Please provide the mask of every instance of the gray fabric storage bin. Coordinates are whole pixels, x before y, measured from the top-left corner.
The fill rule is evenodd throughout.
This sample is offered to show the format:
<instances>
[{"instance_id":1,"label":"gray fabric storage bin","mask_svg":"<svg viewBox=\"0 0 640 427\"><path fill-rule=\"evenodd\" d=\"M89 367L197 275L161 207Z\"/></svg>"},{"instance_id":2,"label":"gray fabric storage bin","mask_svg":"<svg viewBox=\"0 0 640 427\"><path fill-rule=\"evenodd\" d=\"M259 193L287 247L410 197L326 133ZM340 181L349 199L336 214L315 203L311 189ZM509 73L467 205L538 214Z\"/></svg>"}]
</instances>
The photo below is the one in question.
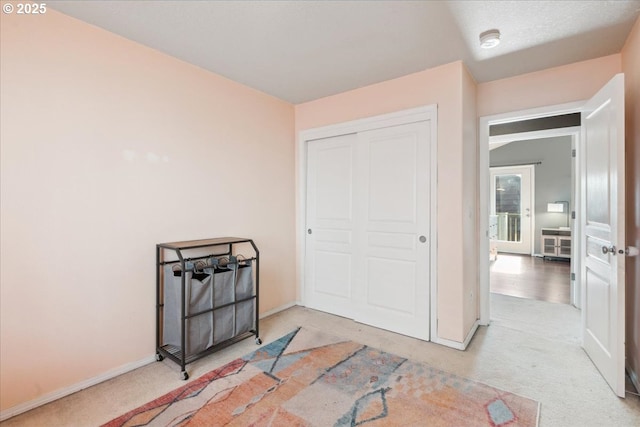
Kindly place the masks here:
<instances>
[{"instance_id":1,"label":"gray fabric storage bin","mask_svg":"<svg viewBox=\"0 0 640 427\"><path fill-rule=\"evenodd\" d=\"M163 328L163 343L181 348L181 312L180 308L182 287L182 271L173 271L171 265L165 265L164 272L164 305ZM212 288L213 274L195 273L188 270L185 274L185 314L188 315L212 308L213 298ZM213 320L211 314L206 313L185 320L185 355L189 356L202 351L213 345ZM186 268L192 268L191 264Z\"/></svg>"},{"instance_id":2,"label":"gray fabric storage bin","mask_svg":"<svg viewBox=\"0 0 640 427\"><path fill-rule=\"evenodd\" d=\"M213 313L214 332L213 343L217 344L234 337L234 322L235 308L234 304L229 306L215 309Z\"/></svg>"},{"instance_id":3,"label":"gray fabric storage bin","mask_svg":"<svg viewBox=\"0 0 640 427\"><path fill-rule=\"evenodd\" d=\"M252 297L254 290L252 265L250 261L244 261L234 256L227 258L212 258L208 260L209 265L216 266L213 282L214 290L214 307L219 307L226 304L234 303L240 300ZM232 338L235 336L253 329L253 301L248 301L243 303L215 309L213 316L213 341L214 345ZM214 272L213 268L207 270Z\"/></svg>"},{"instance_id":4,"label":"gray fabric storage bin","mask_svg":"<svg viewBox=\"0 0 640 427\"><path fill-rule=\"evenodd\" d=\"M235 297L237 302L254 296L253 267L252 261L244 260L240 254L239 257L231 256L230 259L229 267L235 270L236 276ZM240 302L235 305L235 320L234 325L235 335L239 335L254 329L255 317L255 300L251 300Z\"/></svg>"},{"instance_id":5,"label":"gray fabric storage bin","mask_svg":"<svg viewBox=\"0 0 640 427\"><path fill-rule=\"evenodd\" d=\"M255 301L254 299L242 302L235 305L235 335L239 335L254 329L255 313L254 309Z\"/></svg>"},{"instance_id":6,"label":"gray fabric storage bin","mask_svg":"<svg viewBox=\"0 0 640 427\"><path fill-rule=\"evenodd\" d=\"M251 297L254 293L253 278L253 269L251 263L244 263L246 264L239 263L241 264L230 264L231 268L235 269L237 272L237 278L236 282L235 293L236 301L244 299Z\"/></svg>"},{"instance_id":7,"label":"gray fabric storage bin","mask_svg":"<svg viewBox=\"0 0 640 427\"><path fill-rule=\"evenodd\" d=\"M226 266L222 267L216 267L211 271L215 271L214 278L214 299L213 306L217 307L234 302L234 271ZM235 310L234 305L215 309L212 314L213 322L213 343L214 345L234 337L234 330L233 321ZM211 258L208 263L216 266L220 265L220 260L216 258Z\"/></svg>"},{"instance_id":8,"label":"gray fabric storage bin","mask_svg":"<svg viewBox=\"0 0 640 427\"><path fill-rule=\"evenodd\" d=\"M213 287L214 291L212 307L217 307L234 302L234 286L233 282L234 278L234 273L232 269L221 267L209 267L204 269L205 272L213 275Z\"/></svg>"}]
</instances>

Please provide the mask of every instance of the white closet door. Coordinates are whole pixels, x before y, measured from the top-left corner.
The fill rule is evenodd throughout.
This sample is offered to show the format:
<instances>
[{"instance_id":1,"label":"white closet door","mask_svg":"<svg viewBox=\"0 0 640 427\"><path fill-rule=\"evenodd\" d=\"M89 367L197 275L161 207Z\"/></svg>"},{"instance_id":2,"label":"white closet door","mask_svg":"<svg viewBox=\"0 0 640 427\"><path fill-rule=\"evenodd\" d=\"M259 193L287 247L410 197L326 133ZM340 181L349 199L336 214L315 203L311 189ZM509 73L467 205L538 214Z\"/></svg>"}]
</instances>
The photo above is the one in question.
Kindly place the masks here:
<instances>
[{"instance_id":1,"label":"white closet door","mask_svg":"<svg viewBox=\"0 0 640 427\"><path fill-rule=\"evenodd\" d=\"M308 307L347 317L353 318L352 298L354 269L353 255L354 249L353 225L354 221L354 166L356 158L357 134L350 134L308 142L307 185L307 226L305 280L305 300Z\"/></svg>"},{"instance_id":2,"label":"white closet door","mask_svg":"<svg viewBox=\"0 0 640 427\"><path fill-rule=\"evenodd\" d=\"M423 121L317 140L308 142L307 161L307 222L304 301L308 307L354 319L360 322L425 340L429 340L430 272L430 157L431 121Z\"/></svg>"},{"instance_id":3,"label":"white closet door","mask_svg":"<svg viewBox=\"0 0 640 427\"><path fill-rule=\"evenodd\" d=\"M422 339L429 340L429 264L431 243L429 237L430 211L429 207L430 193L430 122L426 121L358 133L358 141L360 154L357 173L360 181L356 199L360 216L355 223L357 240L357 278L354 292L356 309L355 320L374 326Z\"/></svg>"}]
</instances>

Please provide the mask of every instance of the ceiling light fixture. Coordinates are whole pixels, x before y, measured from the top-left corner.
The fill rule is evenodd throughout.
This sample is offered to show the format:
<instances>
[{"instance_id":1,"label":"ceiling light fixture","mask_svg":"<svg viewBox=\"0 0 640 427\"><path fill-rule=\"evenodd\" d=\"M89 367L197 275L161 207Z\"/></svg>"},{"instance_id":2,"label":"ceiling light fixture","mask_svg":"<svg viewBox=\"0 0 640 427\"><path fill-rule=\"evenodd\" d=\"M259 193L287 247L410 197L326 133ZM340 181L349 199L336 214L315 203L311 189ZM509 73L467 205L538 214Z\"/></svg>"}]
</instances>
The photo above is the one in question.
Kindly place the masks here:
<instances>
[{"instance_id":1,"label":"ceiling light fixture","mask_svg":"<svg viewBox=\"0 0 640 427\"><path fill-rule=\"evenodd\" d=\"M491 29L480 34L480 44L481 48L486 49L490 49L496 47L500 42L500 31L496 29Z\"/></svg>"}]
</instances>

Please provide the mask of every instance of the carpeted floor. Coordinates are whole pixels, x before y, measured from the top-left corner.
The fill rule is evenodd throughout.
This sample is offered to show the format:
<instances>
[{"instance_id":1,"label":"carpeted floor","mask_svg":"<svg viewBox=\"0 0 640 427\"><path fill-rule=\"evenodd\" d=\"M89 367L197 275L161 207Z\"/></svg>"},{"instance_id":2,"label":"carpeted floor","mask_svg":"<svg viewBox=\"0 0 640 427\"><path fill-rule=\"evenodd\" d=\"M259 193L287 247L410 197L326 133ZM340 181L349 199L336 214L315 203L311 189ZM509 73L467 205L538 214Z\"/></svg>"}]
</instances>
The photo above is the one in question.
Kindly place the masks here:
<instances>
[{"instance_id":1,"label":"carpeted floor","mask_svg":"<svg viewBox=\"0 0 640 427\"><path fill-rule=\"evenodd\" d=\"M357 342L467 378L541 402L539 427L599 427L603 426L640 427L640 397L628 393L626 399L616 397L580 346L580 312L571 306L491 294L491 326L479 328L466 351L461 351L360 324L351 320L300 307L293 307L264 319L260 325L263 342L271 342L290 332L297 326L334 335ZM0 427L45 426L98 426L184 385L178 365L166 359L147 365L2 422ZM254 340L247 339L188 365L189 384L199 377L256 350Z\"/></svg>"},{"instance_id":2,"label":"carpeted floor","mask_svg":"<svg viewBox=\"0 0 640 427\"><path fill-rule=\"evenodd\" d=\"M539 403L529 399L364 345L316 331L299 328L283 337L192 382L106 423L103 427L146 426L345 426L447 426L470 427L493 426L537 426Z\"/></svg>"}]
</instances>

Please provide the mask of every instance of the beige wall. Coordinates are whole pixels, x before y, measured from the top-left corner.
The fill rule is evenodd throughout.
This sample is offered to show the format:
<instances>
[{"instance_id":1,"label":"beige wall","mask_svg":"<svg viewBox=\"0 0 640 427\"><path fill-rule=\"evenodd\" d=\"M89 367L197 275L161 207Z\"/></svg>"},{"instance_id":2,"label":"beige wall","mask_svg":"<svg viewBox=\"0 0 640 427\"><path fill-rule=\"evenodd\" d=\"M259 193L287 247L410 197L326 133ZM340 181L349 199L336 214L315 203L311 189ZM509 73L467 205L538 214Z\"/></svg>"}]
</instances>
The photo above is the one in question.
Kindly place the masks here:
<instances>
[{"instance_id":1,"label":"beige wall","mask_svg":"<svg viewBox=\"0 0 640 427\"><path fill-rule=\"evenodd\" d=\"M627 245L640 248L640 19L639 17L622 50L622 70L625 74L625 106L626 118L625 122L626 138L626 208ZM640 379L640 257L626 258L626 348L627 366L632 372L636 379Z\"/></svg>"},{"instance_id":2,"label":"beige wall","mask_svg":"<svg viewBox=\"0 0 640 427\"><path fill-rule=\"evenodd\" d=\"M616 54L608 56L508 78L479 84L477 90L478 100L477 111L479 117L540 107L561 104L589 99L617 73L621 72L621 54Z\"/></svg>"},{"instance_id":3,"label":"beige wall","mask_svg":"<svg viewBox=\"0 0 640 427\"><path fill-rule=\"evenodd\" d=\"M294 109L289 104L48 9L46 15L30 17L1 14L1 171L0 404L1 411L153 355L155 348L155 243L230 235L253 237L262 251L261 312L295 301L294 250Z\"/></svg>"},{"instance_id":4,"label":"beige wall","mask_svg":"<svg viewBox=\"0 0 640 427\"><path fill-rule=\"evenodd\" d=\"M477 101L477 86L474 79L464 66L462 73L462 86L463 124L462 128L463 148L463 185L462 192L463 206L462 219L464 260L469 260L459 267L464 269L462 302L463 308L463 332L468 332L479 317L479 268L478 264L479 240L478 230L479 226L479 193L478 170L477 113L476 109Z\"/></svg>"},{"instance_id":5,"label":"beige wall","mask_svg":"<svg viewBox=\"0 0 640 427\"><path fill-rule=\"evenodd\" d=\"M437 225L438 229L438 333L441 338L462 342L470 328L466 327L463 301L465 272L472 276L472 272L460 267L466 263L474 264L477 259L461 259L460 250L464 241L464 223L475 229L475 218L465 218L463 212L467 213L464 208L463 191L465 183L464 159L471 159L474 154L465 155L463 137L463 101L473 96L464 65L460 61L388 81L299 105L295 107L297 133L303 130L430 104L438 104L438 179L441 189L438 193Z\"/></svg>"}]
</instances>

